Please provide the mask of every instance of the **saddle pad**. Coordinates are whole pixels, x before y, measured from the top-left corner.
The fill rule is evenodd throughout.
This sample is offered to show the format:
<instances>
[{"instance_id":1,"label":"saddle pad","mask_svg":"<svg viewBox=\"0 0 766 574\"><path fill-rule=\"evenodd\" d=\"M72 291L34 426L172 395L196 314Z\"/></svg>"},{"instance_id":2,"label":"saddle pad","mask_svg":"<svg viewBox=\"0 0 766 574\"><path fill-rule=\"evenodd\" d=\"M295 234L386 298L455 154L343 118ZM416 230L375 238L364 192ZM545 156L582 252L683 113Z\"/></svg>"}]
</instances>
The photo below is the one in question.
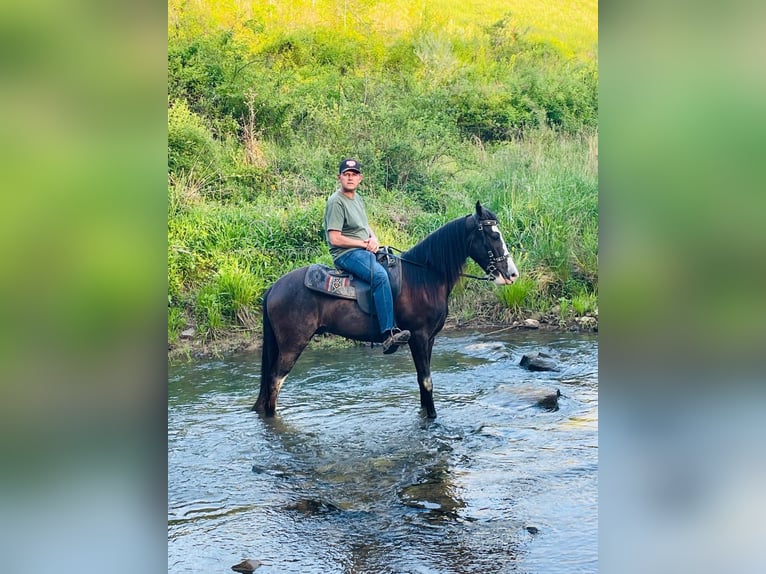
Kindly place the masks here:
<instances>
[{"instance_id":1,"label":"saddle pad","mask_svg":"<svg viewBox=\"0 0 766 574\"><path fill-rule=\"evenodd\" d=\"M324 293L328 295L347 299L356 300L361 310L368 315L375 315L374 303L372 297L371 287L369 283L361 280L344 271L321 264L313 264L308 267L303 284L309 289ZM377 259L386 269L389 275L393 297L395 301L401 289L401 264L399 259L393 256L388 248L383 248L377 255Z\"/></svg>"},{"instance_id":2,"label":"saddle pad","mask_svg":"<svg viewBox=\"0 0 766 574\"><path fill-rule=\"evenodd\" d=\"M313 264L308 267L305 277L304 283L307 288L332 295L338 297L350 299L357 299L356 289L352 284L352 279L349 274L340 272L336 269L322 264Z\"/></svg>"}]
</instances>

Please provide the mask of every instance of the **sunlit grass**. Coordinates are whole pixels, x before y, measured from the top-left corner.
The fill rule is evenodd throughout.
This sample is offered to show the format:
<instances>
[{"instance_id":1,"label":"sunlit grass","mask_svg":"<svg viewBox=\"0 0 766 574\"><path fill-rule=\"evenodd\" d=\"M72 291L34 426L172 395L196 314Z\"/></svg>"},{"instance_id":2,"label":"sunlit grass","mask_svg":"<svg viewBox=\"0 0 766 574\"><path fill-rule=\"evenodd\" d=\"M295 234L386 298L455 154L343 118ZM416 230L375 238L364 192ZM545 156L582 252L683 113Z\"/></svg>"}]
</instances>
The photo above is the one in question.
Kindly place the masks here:
<instances>
[{"instance_id":1,"label":"sunlit grass","mask_svg":"<svg viewBox=\"0 0 766 574\"><path fill-rule=\"evenodd\" d=\"M541 0L517 0L511 4L504 0L482 0L467 2L460 0L430 0L426 3L407 0L389 0L359 4L340 3L335 0L284 0L266 3L238 2L234 3L206 2L189 3L182 0L168 0L168 23L170 36L182 33L193 34L208 29L230 29L255 46L264 42L264 33L274 30L330 29L339 34L362 33L369 37L370 33L377 34L382 38L394 39L398 36L415 34L423 30L439 30L461 37L469 36L505 17L511 16L519 29L528 30L532 38L554 43L567 53L592 56L598 42L598 0L563 0L556 2Z\"/></svg>"}]
</instances>

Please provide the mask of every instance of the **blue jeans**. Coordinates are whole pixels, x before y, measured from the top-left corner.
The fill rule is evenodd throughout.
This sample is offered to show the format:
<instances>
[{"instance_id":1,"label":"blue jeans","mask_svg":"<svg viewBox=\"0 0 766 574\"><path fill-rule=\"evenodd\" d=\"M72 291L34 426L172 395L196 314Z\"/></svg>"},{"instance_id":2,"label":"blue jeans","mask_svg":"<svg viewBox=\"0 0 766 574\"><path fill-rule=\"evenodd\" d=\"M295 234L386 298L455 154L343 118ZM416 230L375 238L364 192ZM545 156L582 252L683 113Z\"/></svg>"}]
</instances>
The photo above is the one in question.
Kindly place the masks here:
<instances>
[{"instance_id":1,"label":"blue jeans","mask_svg":"<svg viewBox=\"0 0 766 574\"><path fill-rule=\"evenodd\" d=\"M371 283L372 294L380 328L383 334L394 327L393 299L388 274L382 265L378 263L374 254L358 247L344 254L334 260L336 266L351 273L360 280Z\"/></svg>"}]
</instances>

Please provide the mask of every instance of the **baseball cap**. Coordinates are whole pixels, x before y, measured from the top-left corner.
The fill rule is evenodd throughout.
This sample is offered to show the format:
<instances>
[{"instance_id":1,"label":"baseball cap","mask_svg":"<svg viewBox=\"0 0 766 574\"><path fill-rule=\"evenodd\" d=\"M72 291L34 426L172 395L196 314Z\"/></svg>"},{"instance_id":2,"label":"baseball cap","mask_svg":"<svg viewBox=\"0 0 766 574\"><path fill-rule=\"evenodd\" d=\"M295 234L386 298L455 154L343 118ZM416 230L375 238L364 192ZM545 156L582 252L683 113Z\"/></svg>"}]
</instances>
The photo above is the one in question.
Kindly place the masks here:
<instances>
[{"instance_id":1,"label":"baseball cap","mask_svg":"<svg viewBox=\"0 0 766 574\"><path fill-rule=\"evenodd\" d=\"M359 162L353 159L343 159L339 165L339 175L347 171L354 171L361 174L361 166Z\"/></svg>"}]
</instances>

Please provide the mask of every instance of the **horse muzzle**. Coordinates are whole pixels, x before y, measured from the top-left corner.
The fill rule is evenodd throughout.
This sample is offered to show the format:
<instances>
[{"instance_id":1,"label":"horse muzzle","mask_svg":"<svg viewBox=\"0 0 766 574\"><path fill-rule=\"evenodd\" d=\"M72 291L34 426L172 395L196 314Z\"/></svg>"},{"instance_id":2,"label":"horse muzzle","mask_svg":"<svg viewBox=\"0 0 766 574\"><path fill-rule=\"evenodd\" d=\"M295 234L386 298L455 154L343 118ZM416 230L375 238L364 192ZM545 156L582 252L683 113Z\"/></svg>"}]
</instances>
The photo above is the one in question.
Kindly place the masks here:
<instances>
[{"instance_id":1,"label":"horse muzzle","mask_svg":"<svg viewBox=\"0 0 766 574\"><path fill-rule=\"evenodd\" d=\"M501 274L497 274L494 279L494 283L498 285L510 285L514 283L518 275L515 275L510 277L506 277Z\"/></svg>"},{"instance_id":2,"label":"horse muzzle","mask_svg":"<svg viewBox=\"0 0 766 574\"><path fill-rule=\"evenodd\" d=\"M492 271L493 280L496 285L512 285L518 278L518 271L514 264L509 259L505 259L505 264L506 270L495 267Z\"/></svg>"}]
</instances>

